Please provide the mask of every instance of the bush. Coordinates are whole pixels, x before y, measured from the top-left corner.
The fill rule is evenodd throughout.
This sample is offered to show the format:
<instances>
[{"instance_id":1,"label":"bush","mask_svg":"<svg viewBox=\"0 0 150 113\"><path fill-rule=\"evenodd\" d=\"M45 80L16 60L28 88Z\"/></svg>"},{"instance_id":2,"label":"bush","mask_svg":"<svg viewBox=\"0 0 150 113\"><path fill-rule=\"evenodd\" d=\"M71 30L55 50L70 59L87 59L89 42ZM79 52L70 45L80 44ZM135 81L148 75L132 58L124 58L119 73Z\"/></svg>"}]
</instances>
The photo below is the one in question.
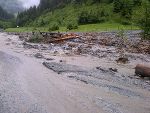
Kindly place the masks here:
<instances>
[{"instance_id":1,"label":"bush","mask_svg":"<svg viewBox=\"0 0 150 113\"><path fill-rule=\"evenodd\" d=\"M122 25L131 25L131 21L127 19L122 19L121 22Z\"/></svg>"},{"instance_id":2,"label":"bush","mask_svg":"<svg viewBox=\"0 0 150 113\"><path fill-rule=\"evenodd\" d=\"M56 23L52 23L54 24L51 24L48 30L49 31L54 31L59 30L59 25Z\"/></svg>"},{"instance_id":3,"label":"bush","mask_svg":"<svg viewBox=\"0 0 150 113\"><path fill-rule=\"evenodd\" d=\"M117 37L122 38L120 39L125 39L126 38L125 31L124 29L120 29L117 33Z\"/></svg>"},{"instance_id":4,"label":"bush","mask_svg":"<svg viewBox=\"0 0 150 113\"><path fill-rule=\"evenodd\" d=\"M77 23L73 23L73 21L71 24L71 22L67 24L67 29L70 30L74 29L78 29L78 24Z\"/></svg>"}]
</instances>

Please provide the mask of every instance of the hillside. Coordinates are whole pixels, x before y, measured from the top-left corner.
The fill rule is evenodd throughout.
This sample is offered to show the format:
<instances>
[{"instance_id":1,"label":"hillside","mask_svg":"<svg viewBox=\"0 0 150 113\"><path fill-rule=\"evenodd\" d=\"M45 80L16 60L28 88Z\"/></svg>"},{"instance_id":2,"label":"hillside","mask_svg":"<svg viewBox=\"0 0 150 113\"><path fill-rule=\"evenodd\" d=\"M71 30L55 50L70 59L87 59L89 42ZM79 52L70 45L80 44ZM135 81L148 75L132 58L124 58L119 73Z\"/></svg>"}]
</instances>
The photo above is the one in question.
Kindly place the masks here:
<instances>
[{"instance_id":1,"label":"hillside","mask_svg":"<svg viewBox=\"0 0 150 113\"><path fill-rule=\"evenodd\" d=\"M142 5L142 0L73 0L41 0L40 5L36 8L37 7L32 7L28 10L18 15L18 24L21 26L40 26L38 27L45 26L49 26L54 24L60 26L65 26L69 24L73 24L75 26L82 24L89 24L106 22L111 21L123 24L132 24L131 17L132 19L134 15L133 13L139 9ZM138 13L142 12L142 10L141 9Z\"/></svg>"}]
</instances>

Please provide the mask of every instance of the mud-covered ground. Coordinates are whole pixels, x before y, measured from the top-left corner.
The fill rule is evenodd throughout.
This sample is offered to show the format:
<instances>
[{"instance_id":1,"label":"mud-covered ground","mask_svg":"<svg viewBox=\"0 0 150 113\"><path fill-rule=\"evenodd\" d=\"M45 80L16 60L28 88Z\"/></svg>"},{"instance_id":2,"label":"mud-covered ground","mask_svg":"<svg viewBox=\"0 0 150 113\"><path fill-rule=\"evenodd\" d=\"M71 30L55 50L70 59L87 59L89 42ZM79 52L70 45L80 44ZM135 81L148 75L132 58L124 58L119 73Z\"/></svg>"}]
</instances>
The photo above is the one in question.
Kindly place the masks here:
<instances>
[{"instance_id":1,"label":"mud-covered ground","mask_svg":"<svg viewBox=\"0 0 150 113\"><path fill-rule=\"evenodd\" d=\"M150 41L143 41L138 37L118 38L109 34L105 35L102 33L89 33L79 34L80 38L73 39L62 42L45 44L33 43L24 42L23 36L20 40L18 35L9 35L5 33L0 33L0 81L0 113L149 113L150 109L150 82L149 78L141 78L135 74L135 66L138 64L150 65L150 56L149 51ZM119 58L124 58L125 60L119 60Z\"/></svg>"}]
</instances>

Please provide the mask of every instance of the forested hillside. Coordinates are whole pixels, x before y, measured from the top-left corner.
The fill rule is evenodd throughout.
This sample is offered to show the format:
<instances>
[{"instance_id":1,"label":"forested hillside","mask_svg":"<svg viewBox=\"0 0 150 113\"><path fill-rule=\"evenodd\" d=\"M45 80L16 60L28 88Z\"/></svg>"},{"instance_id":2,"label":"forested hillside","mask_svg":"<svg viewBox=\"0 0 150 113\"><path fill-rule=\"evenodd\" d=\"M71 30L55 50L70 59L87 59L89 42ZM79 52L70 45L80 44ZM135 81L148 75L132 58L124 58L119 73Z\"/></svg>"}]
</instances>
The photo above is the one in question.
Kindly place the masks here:
<instances>
[{"instance_id":1,"label":"forested hillside","mask_svg":"<svg viewBox=\"0 0 150 113\"><path fill-rule=\"evenodd\" d=\"M119 23L123 25L139 25L147 28L147 25L141 23L145 22L149 23L149 16L150 14L147 12L150 12L150 0L40 0L40 3L38 7L35 6L19 14L18 15L17 20L17 24L20 26L44 27L49 27L50 31L54 30L58 30L60 26L64 26L68 29L77 29L78 25L89 24L103 23L106 22Z\"/></svg>"}]
</instances>

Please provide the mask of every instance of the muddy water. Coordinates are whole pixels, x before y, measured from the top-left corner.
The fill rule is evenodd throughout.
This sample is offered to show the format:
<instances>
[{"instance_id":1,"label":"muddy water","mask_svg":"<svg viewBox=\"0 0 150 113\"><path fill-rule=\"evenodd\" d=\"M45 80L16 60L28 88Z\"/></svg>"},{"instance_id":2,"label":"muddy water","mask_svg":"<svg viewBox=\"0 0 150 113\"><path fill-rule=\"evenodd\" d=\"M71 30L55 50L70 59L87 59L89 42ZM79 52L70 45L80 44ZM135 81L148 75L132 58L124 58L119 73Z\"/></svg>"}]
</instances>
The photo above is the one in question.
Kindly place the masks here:
<instances>
[{"instance_id":1,"label":"muddy water","mask_svg":"<svg viewBox=\"0 0 150 113\"><path fill-rule=\"evenodd\" d=\"M131 62L131 63L123 65L121 64L117 65L115 61L112 61L107 58L100 59L89 55L68 56L60 54L54 55L47 51L43 51L34 49L24 49L21 42L17 36L9 35L2 33L0 35L0 101L0 113L149 113L150 109L150 88L149 81L145 80L137 79L133 77L134 73L134 67L138 62L147 63L140 60ZM49 61L42 59L36 59L33 54L39 52L49 58L53 58L55 60ZM112 74L107 68L117 68L119 72ZM50 69L46 68L42 63L45 62L49 62L49 65L53 67ZM100 70L95 69L99 66L106 70L105 72ZM62 73L58 73L60 69L66 70ZM76 67L77 71L68 71L69 70L75 70L74 66ZM81 72L77 72L79 68Z\"/></svg>"}]
</instances>

